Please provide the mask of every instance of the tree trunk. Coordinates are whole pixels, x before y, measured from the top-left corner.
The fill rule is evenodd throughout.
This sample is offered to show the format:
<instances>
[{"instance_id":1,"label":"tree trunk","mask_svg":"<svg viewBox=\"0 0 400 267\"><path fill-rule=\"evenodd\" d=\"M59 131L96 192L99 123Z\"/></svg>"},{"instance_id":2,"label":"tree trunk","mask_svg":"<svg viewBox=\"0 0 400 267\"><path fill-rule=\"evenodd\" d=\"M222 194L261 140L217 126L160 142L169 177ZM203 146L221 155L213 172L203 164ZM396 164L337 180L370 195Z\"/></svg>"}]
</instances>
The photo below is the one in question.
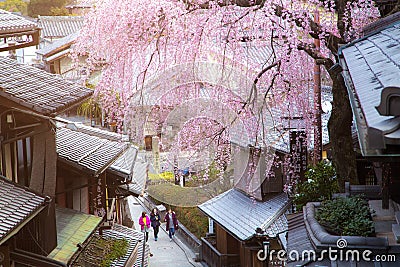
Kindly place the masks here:
<instances>
[{"instance_id":1,"label":"tree trunk","mask_svg":"<svg viewBox=\"0 0 400 267\"><path fill-rule=\"evenodd\" d=\"M332 110L328 125L330 140L332 147L333 164L336 170L337 175L340 188L344 189L344 182L348 181L352 184L358 184L358 181L356 167L356 158L353 143L351 129L353 116L349 101L347 90L343 78L340 73L332 73L331 76L333 82L332 91L333 95Z\"/></svg>"}]
</instances>

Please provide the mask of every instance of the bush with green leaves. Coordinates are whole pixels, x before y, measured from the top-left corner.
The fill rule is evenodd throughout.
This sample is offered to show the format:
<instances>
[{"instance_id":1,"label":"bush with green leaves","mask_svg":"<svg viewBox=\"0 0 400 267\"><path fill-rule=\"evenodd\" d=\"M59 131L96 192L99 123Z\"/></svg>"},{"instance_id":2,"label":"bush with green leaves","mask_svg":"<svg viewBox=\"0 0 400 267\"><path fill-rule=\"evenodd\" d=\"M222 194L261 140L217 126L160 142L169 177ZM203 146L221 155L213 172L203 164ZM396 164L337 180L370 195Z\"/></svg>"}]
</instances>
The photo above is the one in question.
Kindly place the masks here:
<instances>
[{"instance_id":1,"label":"bush with green leaves","mask_svg":"<svg viewBox=\"0 0 400 267\"><path fill-rule=\"evenodd\" d=\"M108 249L104 244L106 242L103 242L103 246L105 250L103 251L108 251L108 252L104 257L102 261L100 266L103 267L107 267L111 266L113 261L122 257L127 253L129 245L129 242L125 239L117 239L115 240L111 240L111 244L108 244Z\"/></svg>"},{"instance_id":2,"label":"bush with green leaves","mask_svg":"<svg viewBox=\"0 0 400 267\"><path fill-rule=\"evenodd\" d=\"M306 181L297 184L294 191L295 193L293 198L293 202L296 207L296 210L301 211L303 206L307 204L307 202L318 202L326 200L331 199L333 194L339 190L335 171L331 164L321 161L315 166L310 167L305 173Z\"/></svg>"},{"instance_id":3,"label":"bush with green leaves","mask_svg":"<svg viewBox=\"0 0 400 267\"><path fill-rule=\"evenodd\" d=\"M336 235L361 236L371 236L374 232L374 224L371 217L371 213L374 213L370 209L366 200L359 196L355 196L347 198L339 198L322 202L321 206L317 209L315 218L329 232Z\"/></svg>"}]
</instances>

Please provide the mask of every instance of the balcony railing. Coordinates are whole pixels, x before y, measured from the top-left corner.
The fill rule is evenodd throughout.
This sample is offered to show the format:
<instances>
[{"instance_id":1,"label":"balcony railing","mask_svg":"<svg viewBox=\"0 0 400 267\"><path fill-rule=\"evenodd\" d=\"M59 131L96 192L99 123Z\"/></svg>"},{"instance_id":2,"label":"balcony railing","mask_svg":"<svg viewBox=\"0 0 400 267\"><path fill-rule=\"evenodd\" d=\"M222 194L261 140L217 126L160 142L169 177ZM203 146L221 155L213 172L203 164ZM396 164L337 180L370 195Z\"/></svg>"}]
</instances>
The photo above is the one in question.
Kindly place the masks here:
<instances>
[{"instance_id":1,"label":"balcony railing","mask_svg":"<svg viewBox=\"0 0 400 267\"><path fill-rule=\"evenodd\" d=\"M239 254L223 254L218 251L207 239L208 238L201 238L202 246L201 245L202 253L202 260L207 263L210 267L240 267L240 258Z\"/></svg>"}]
</instances>

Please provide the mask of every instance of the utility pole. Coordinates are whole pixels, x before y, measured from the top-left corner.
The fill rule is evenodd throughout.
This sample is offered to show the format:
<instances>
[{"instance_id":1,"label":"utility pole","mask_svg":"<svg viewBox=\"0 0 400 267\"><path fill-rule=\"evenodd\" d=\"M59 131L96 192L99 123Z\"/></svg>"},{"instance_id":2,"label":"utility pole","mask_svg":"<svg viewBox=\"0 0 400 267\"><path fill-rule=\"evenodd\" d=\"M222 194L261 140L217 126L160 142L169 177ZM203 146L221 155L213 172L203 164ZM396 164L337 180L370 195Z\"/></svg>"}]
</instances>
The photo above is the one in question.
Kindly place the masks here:
<instances>
[{"instance_id":1,"label":"utility pole","mask_svg":"<svg viewBox=\"0 0 400 267\"><path fill-rule=\"evenodd\" d=\"M146 231L144 231L143 244L142 258L141 263L141 267L145 267L145 258L146 242Z\"/></svg>"},{"instance_id":2,"label":"utility pole","mask_svg":"<svg viewBox=\"0 0 400 267\"><path fill-rule=\"evenodd\" d=\"M314 84L314 139L313 164L315 165L322 160L322 127L321 116L322 112L321 103L321 67L315 61L313 78ZM314 21L319 24L319 11L317 5L314 15ZM315 47L318 53L320 49L320 39L314 39Z\"/></svg>"}]
</instances>

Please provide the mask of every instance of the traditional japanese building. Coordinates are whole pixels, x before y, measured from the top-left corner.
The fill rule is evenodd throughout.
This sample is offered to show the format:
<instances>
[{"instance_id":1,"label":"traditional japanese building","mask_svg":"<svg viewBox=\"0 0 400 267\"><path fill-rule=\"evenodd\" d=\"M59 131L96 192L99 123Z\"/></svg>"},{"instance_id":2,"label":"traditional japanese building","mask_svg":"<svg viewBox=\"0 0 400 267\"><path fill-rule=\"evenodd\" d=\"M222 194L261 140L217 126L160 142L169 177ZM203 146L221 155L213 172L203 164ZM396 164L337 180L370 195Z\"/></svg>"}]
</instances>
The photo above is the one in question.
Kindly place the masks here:
<instances>
[{"instance_id":1,"label":"traditional japanese building","mask_svg":"<svg viewBox=\"0 0 400 267\"><path fill-rule=\"evenodd\" d=\"M56 244L54 217L52 217L54 207L51 203L51 198L45 195L36 192L24 186L18 184L0 175L0 256L0 266L34 266L62 266L54 262L48 261L45 256L52 251Z\"/></svg>"},{"instance_id":2,"label":"traditional japanese building","mask_svg":"<svg viewBox=\"0 0 400 267\"><path fill-rule=\"evenodd\" d=\"M4 235L4 242L12 252L8 259L18 262L19 266L62 266L59 262L50 260L45 257L57 246L57 235L54 200L56 193L56 165L57 161L55 137L55 116L73 107L92 95L92 90L66 81L56 76L39 69L19 63L9 58L0 58L0 132L0 173L4 176L0 190L5 190L1 195L1 201L5 202L0 207L0 214L6 216L2 221L0 228ZM5 240L12 240L11 244ZM23 251L15 251L19 248Z\"/></svg>"},{"instance_id":3,"label":"traditional japanese building","mask_svg":"<svg viewBox=\"0 0 400 267\"><path fill-rule=\"evenodd\" d=\"M286 243L287 221L285 215L291 203L286 193L269 194L269 198L262 201L255 200L245 193L237 189L232 189L198 206L199 209L213 221L215 228L215 233L202 239L201 253L202 259L210 266L251 266L256 267L267 266L268 261L260 261L257 257L258 252L263 249L263 242L269 242L268 247L276 250L285 249Z\"/></svg>"},{"instance_id":4,"label":"traditional japanese building","mask_svg":"<svg viewBox=\"0 0 400 267\"><path fill-rule=\"evenodd\" d=\"M31 46L35 46L39 44L39 40L40 30L37 24L33 21L27 19L21 16L16 15L10 12L4 10L0 10L0 52L7 51L14 51L18 49Z\"/></svg>"},{"instance_id":5,"label":"traditional japanese building","mask_svg":"<svg viewBox=\"0 0 400 267\"><path fill-rule=\"evenodd\" d=\"M40 35L42 46L43 47L56 40L77 32L82 28L84 21L84 17L80 16L38 16L38 25L41 29L41 33Z\"/></svg>"},{"instance_id":6,"label":"traditional japanese building","mask_svg":"<svg viewBox=\"0 0 400 267\"><path fill-rule=\"evenodd\" d=\"M328 232L316 219L315 215L320 203L308 203L303 209L303 213L295 214L288 216L288 253L306 251L309 257L293 257L288 260L288 266L393 266L397 266L400 259L400 231L399 192L400 140L399 129L400 69L398 64L400 57L400 12L365 27L363 37L343 46L339 50L340 64L348 92L349 98L355 121L358 146L358 152L362 155L363 161L369 162L372 166L372 175L376 177L376 185L346 185L346 193L350 195L359 194L364 194L366 198L381 199L369 201L369 207L374 203L382 203L375 207L375 212L372 216L374 224L374 236L338 236ZM357 251L360 255L364 251L368 251L369 256L350 260L340 257L331 257L323 252L333 248L344 253L349 250ZM375 261L377 255L386 257L391 256L390 260L382 261ZM345 241L344 246L339 248L339 240ZM390 1L378 1L390 3ZM311 255L317 255L314 259Z\"/></svg>"},{"instance_id":7,"label":"traditional japanese building","mask_svg":"<svg viewBox=\"0 0 400 267\"><path fill-rule=\"evenodd\" d=\"M345 80L356 125L360 151L363 157L373 163L373 171L377 178L377 182L383 189L382 197L384 201L383 205L387 208L389 204L389 196L400 204L400 195L399 190L400 184L400 137L399 132L400 122L399 118L400 72L398 64L400 47L400 12L365 27L364 32L365 36L345 46L341 47L339 51L340 63L343 69L342 74Z\"/></svg>"},{"instance_id":8,"label":"traditional japanese building","mask_svg":"<svg viewBox=\"0 0 400 267\"><path fill-rule=\"evenodd\" d=\"M143 266L148 266L148 260L149 248L147 244L144 252L141 241L143 237L142 233L127 227L117 224L108 227L103 226L104 218L99 217L87 214L71 209L56 207L57 229L58 229L57 236L58 242L57 246L48 256L49 259L64 264L63 266L85 266L89 265L96 266L100 266L111 252L104 244L111 244L116 241L124 240L126 243L126 253L118 259L110 260L108 266L119 267L132 267L130 266L140 267L142 262L142 253L145 252L145 262Z\"/></svg>"},{"instance_id":9,"label":"traditional japanese building","mask_svg":"<svg viewBox=\"0 0 400 267\"><path fill-rule=\"evenodd\" d=\"M0 58L0 101L0 110L1 126L0 130L1 158L1 173L8 178L22 185L27 186L38 192L51 196L55 196L56 168L56 154L55 133L56 129L54 119L56 115L74 107L92 95L92 90L64 80L59 77L33 67L17 63L14 59Z\"/></svg>"},{"instance_id":10,"label":"traditional japanese building","mask_svg":"<svg viewBox=\"0 0 400 267\"><path fill-rule=\"evenodd\" d=\"M139 150L128 143L126 137L119 134L95 128L78 123L69 123L57 129L57 152L58 156L57 175L57 202L60 207L64 207L91 214L95 214L102 217L108 212L109 220L111 215L121 223L126 220L123 213L123 198L128 195L139 195L143 193L147 175L147 163L142 163L137 154Z\"/></svg>"}]
</instances>

